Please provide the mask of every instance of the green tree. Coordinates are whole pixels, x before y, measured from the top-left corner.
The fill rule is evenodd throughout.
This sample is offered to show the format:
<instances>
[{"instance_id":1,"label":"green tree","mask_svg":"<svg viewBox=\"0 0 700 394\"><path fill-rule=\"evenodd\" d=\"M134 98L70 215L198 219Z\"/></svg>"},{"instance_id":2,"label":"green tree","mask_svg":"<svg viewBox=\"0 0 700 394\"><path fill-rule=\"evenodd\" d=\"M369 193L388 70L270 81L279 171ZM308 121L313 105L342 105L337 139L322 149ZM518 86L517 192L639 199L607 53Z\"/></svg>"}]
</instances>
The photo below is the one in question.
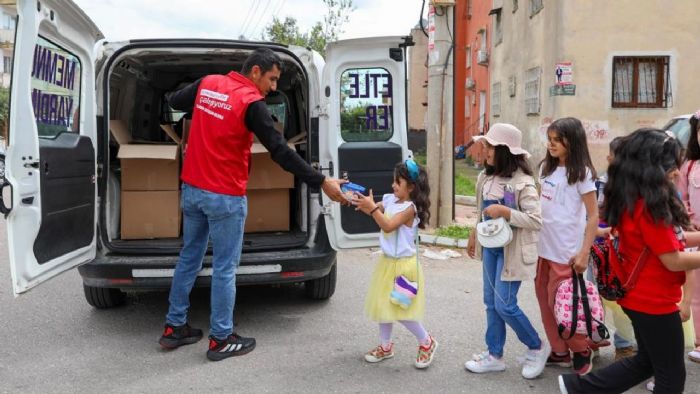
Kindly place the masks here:
<instances>
[{"instance_id":1,"label":"green tree","mask_svg":"<svg viewBox=\"0 0 700 394\"><path fill-rule=\"evenodd\" d=\"M301 31L295 18L287 16L283 20L274 16L272 22L265 27L262 36L263 40L275 42L290 45L294 45L306 47L313 49L325 56L325 48L327 43L337 40L339 35L343 33L342 26L349 21L349 15L355 9L351 0L322 0L327 10L322 22L316 22L309 31L305 32Z\"/></svg>"}]
</instances>

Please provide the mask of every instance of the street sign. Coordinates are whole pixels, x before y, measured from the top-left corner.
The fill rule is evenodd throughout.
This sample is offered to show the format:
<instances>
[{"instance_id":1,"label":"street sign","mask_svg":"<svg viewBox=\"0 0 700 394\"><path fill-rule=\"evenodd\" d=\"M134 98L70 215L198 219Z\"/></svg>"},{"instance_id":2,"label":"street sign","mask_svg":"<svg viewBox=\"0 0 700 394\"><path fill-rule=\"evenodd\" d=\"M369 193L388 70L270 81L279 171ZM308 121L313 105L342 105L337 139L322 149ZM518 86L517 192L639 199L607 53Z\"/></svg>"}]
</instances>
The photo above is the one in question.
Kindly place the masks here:
<instances>
[{"instance_id":1,"label":"street sign","mask_svg":"<svg viewBox=\"0 0 700 394\"><path fill-rule=\"evenodd\" d=\"M576 91L576 85L570 84L568 85L555 85L550 87L549 91L549 95L552 96L574 96Z\"/></svg>"}]
</instances>

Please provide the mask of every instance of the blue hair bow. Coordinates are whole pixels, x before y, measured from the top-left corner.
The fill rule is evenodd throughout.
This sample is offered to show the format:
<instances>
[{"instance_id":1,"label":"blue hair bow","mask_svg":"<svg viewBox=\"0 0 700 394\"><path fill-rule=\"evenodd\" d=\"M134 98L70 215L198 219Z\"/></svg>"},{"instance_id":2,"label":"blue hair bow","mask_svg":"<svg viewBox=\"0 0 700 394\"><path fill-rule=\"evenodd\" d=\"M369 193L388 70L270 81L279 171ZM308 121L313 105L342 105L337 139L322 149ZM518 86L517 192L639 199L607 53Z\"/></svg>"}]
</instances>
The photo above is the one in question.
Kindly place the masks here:
<instances>
[{"instance_id":1,"label":"blue hair bow","mask_svg":"<svg viewBox=\"0 0 700 394\"><path fill-rule=\"evenodd\" d=\"M408 159L404 162L408 170L409 174L410 177L413 182L416 182L418 178L419 174L419 168L417 163L412 159Z\"/></svg>"}]
</instances>

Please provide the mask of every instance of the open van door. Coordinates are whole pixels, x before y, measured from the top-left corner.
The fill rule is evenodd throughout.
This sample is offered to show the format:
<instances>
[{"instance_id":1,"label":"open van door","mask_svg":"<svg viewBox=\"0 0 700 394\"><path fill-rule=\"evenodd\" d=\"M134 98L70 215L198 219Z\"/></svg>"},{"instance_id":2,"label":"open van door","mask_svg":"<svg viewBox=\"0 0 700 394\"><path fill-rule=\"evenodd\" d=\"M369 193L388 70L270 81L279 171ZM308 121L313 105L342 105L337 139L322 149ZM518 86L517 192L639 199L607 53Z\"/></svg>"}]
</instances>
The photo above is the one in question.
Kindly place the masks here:
<instances>
[{"instance_id":1,"label":"open van door","mask_svg":"<svg viewBox=\"0 0 700 394\"><path fill-rule=\"evenodd\" d=\"M15 3L2 1L3 15L10 13L17 33L3 37L3 50L13 54L5 173L0 208L7 217L8 248L14 293L19 294L79 264L93 260L96 252L96 155L95 78L93 48L102 35L98 28L71 0L20 0Z\"/></svg>"},{"instance_id":2,"label":"open van door","mask_svg":"<svg viewBox=\"0 0 700 394\"><path fill-rule=\"evenodd\" d=\"M408 156L406 113L406 40L402 37L373 37L340 41L329 44L323 74L319 128L320 163L325 173L338 178L346 177L352 182L372 189L376 200L380 202L383 194L392 192L394 166ZM347 207L332 203L323 195L326 226L331 244L336 249L377 246L379 242L379 228L371 217Z\"/></svg>"}]
</instances>

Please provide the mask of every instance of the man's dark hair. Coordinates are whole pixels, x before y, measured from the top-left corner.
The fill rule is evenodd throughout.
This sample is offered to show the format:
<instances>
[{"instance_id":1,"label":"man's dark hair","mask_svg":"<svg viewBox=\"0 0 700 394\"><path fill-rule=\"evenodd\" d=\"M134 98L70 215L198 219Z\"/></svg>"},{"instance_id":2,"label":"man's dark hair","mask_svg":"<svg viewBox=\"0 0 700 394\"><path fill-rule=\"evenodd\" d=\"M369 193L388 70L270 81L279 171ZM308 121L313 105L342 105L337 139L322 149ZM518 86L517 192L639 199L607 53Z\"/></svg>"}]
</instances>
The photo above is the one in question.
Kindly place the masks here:
<instances>
[{"instance_id":1,"label":"man's dark hair","mask_svg":"<svg viewBox=\"0 0 700 394\"><path fill-rule=\"evenodd\" d=\"M281 58L269 48L258 48L250 54L245 61L241 70L241 74L248 75L252 70L253 66L259 66L263 74L271 70L276 65L281 72L282 66Z\"/></svg>"}]
</instances>

